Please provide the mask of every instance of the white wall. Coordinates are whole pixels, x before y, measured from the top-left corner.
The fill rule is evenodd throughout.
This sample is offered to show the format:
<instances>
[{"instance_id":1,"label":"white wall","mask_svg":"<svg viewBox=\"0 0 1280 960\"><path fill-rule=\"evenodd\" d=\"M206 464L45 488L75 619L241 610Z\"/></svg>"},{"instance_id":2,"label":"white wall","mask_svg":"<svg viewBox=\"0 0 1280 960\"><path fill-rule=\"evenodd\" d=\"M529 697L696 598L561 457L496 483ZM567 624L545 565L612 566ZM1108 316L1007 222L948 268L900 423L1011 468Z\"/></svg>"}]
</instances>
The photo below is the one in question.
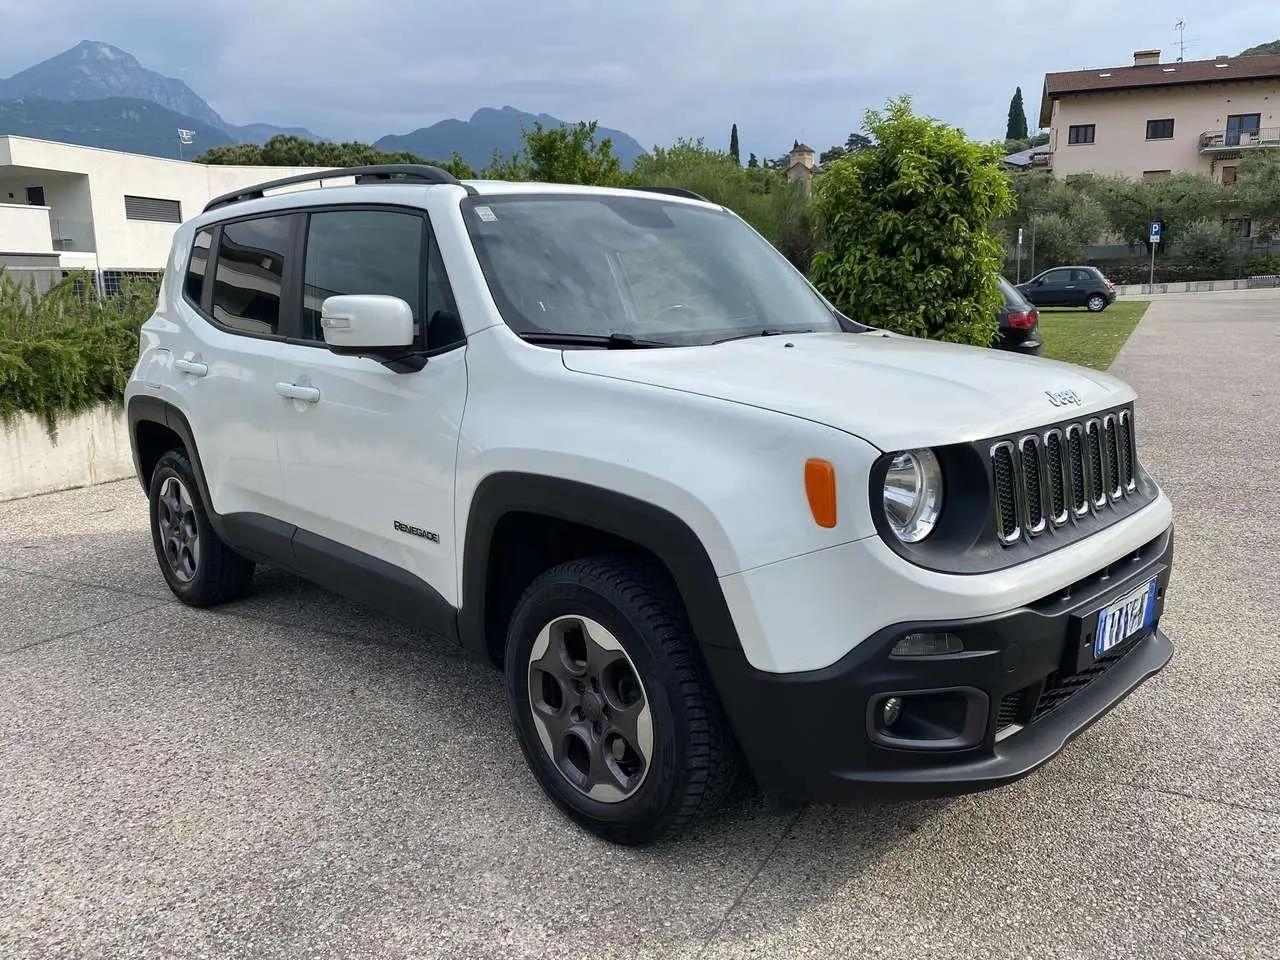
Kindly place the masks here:
<instances>
[{"instance_id":1,"label":"white wall","mask_svg":"<svg viewBox=\"0 0 1280 960\"><path fill-rule=\"evenodd\" d=\"M1201 155L1199 145L1201 133L1226 130L1228 115L1260 113L1262 128L1280 128L1280 84L1270 80L1190 87L1064 95L1054 106L1052 124L1054 177L1064 177L1074 173L1093 172L1140 178L1144 172L1163 170L1210 173L1211 155ZM1173 139L1146 141L1147 120L1175 119ZM1070 125L1095 124L1095 142L1091 144L1069 144Z\"/></svg>"},{"instance_id":2,"label":"white wall","mask_svg":"<svg viewBox=\"0 0 1280 960\"><path fill-rule=\"evenodd\" d=\"M126 419L122 411L112 407L101 406L72 417L59 420L56 443L51 437L43 420L29 414L20 414L9 424L0 424L0 501L8 500L125 478L134 473Z\"/></svg>"},{"instance_id":3,"label":"white wall","mask_svg":"<svg viewBox=\"0 0 1280 960\"><path fill-rule=\"evenodd\" d=\"M49 253L53 252L49 216L49 207L0 203L0 253Z\"/></svg>"},{"instance_id":4,"label":"white wall","mask_svg":"<svg viewBox=\"0 0 1280 960\"><path fill-rule=\"evenodd\" d=\"M214 166L14 137L0 139L13 165L45 171L56 171L82 175L65 180L85 185L83 197L67 196L68 208L93 220L100 269L162 270L177 224L130 220L125 217L124 195L179 201L183 220L196 216L212 197L269 180L312 171L317 168ZM60 213L59 199L46 192L47 203ZM0 180L8 178L0 166Z\"/></svg>"}]
</instances>

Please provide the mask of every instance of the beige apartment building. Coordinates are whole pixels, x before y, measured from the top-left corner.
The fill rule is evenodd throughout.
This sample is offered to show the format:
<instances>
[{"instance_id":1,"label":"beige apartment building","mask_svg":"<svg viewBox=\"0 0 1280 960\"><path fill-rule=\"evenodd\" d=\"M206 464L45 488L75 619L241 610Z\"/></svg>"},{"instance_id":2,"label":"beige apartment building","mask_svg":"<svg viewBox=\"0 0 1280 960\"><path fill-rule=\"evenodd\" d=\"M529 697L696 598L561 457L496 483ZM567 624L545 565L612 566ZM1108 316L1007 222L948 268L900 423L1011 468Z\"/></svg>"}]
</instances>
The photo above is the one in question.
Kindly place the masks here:
<instances>
[{"instance_id":1,"label":"beige apartment building","mask_svg":"<svg viewBox=\"0 0 1280 960\"><path fill-rule=\"evenodd\" d=\"M1134 179L1157 180L1178 172L1203 172L1222 182L1233 182L1239 160L1249 150L1280 149L1280 54L1164 63L1159 50L1135 51L1133 65L1046 74L1040 117L1041 128L1050 128L1051 170L1057 178L1084 172L1123 175Z\"/></svg>"}]
</instances>

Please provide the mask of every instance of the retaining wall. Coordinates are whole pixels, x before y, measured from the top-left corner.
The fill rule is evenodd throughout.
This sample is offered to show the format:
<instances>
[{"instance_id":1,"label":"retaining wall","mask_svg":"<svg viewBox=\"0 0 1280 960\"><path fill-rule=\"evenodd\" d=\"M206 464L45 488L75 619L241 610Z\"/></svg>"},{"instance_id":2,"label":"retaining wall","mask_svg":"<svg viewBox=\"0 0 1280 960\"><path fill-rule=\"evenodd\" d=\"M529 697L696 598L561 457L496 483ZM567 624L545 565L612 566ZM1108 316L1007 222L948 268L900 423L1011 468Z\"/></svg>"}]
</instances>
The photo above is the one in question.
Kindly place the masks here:
<instances>
[{"instance_id":1,"label":"retaining wall","mask_svg":"<svg viewBox=\"0 0 1280 960\"><path fill-rule=\"evenodd\" d=\"M59 418L55 439L43 419L23 413L8 424L0 424L0 501L8 500L130 477L134 472L125 415L121 409L103 406L75 416Z\"/></svg>"}]
</instances>

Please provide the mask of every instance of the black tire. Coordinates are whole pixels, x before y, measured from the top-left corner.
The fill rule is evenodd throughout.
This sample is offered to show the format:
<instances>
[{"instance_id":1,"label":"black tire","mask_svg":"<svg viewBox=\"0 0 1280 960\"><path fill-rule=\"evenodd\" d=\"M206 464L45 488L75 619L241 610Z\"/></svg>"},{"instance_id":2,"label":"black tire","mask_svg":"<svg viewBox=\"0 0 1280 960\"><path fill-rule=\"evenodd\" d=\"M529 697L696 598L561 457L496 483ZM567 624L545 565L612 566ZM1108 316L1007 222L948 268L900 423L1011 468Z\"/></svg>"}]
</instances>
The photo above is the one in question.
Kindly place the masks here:
<instances>
[{"instance_id":1,"label":"black tire","mask_svg":"<svg viewBox=\"0 0 1280 960\"><path fill-rule=\"evenodd\" d=\"M151 476L149 498L152 539L160 569L170 589L182 602L195 607L206 607L243 597L252 588L254 564L235 552L220 540L210 523L190 462L182 450L170 450L161 456ZM168 547L174 540L165 534L167 505L162 509L162 492L171 495L176 491L185 496L184 506L189 505L186 526L189 548L182 553L190 562L174 562Z\"/></svg>"},{"instance_id":2,"label":"black tire","mask_svg":"<svg viewBox=\"0 0 1280 960\"><path fill-rule=\"evenodd\" d=\"M505 655L506 688L514 725L525 758L547 795L574 821L606 841L626 845L650 844L718 806L734 785L739 765L737 747L699 655L679 594L665 572L622 557L602 556L572 561L544 573L531 584L519 602L509 627ZM637 675L652 718L652 753L638 786L624 799L599 802L571 783L544 746L533 716L530 658L543 627L575 617L588 618L603 626L621 646Z\"/></svg>"},{"instance_id":3,"label":"black tire","mask_svg":"<svg viewBox=\"0 0 1280 960\"><path fill-rule=\"evenodd\" d=\"M1093 294L1088 297L1085 306L1091 312L1102 312L1109 305L1106 297L1100 294Z\"/></svg>"}]
</instances>

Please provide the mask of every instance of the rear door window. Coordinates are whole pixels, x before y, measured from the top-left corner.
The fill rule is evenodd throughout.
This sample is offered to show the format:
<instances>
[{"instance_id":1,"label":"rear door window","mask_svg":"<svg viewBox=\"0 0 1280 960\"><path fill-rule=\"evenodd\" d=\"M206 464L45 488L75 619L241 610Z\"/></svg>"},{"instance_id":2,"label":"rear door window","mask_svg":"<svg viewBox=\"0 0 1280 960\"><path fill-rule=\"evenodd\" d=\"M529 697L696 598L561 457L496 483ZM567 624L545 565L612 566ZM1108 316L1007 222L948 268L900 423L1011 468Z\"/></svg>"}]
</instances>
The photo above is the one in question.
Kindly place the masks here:
<instances>
[{"instance_id":1,"label":"rear door window","mask_svg":"<svg viewBox=\"0 0 1280 960\"><path fill-rule=\"evenodd\" d=\"M296 214L256 218L223 224L218 245L211 309L213 320L236 332L260 335L274 335L279 333L288 262L291 255Z\"/></svg>"}]
</instances>

